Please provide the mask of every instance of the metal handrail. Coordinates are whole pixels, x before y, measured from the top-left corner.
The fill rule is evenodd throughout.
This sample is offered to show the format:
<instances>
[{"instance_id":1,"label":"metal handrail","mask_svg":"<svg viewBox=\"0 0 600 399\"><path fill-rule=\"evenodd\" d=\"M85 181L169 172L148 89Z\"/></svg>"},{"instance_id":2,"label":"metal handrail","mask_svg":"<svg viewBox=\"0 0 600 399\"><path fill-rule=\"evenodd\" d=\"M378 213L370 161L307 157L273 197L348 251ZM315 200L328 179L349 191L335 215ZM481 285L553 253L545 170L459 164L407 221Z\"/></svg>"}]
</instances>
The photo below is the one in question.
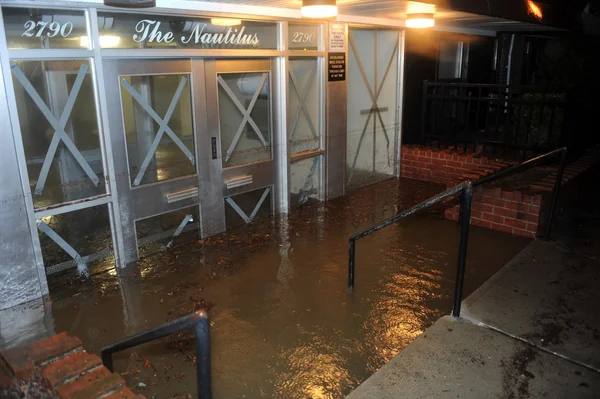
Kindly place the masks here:
<instances>
[{"instance_id":1,"label":"metal handrail","mask_svg":"<svg viewBox=\"0 0 600 399\"><path fill-rule=\"evenodd\" d=\"M392 217L353 235L349 239L349 256L348 287L350 291L354 291L355 269L355 249L356 241L396 222L419 212L456 195L461 194L459 221L459 251L457 273L455 285L452 315L456 317L460 317L467 253L473 192L473 188L506 176L537 165L560 154L560 163L553 189L551 206L546 225L545 237L550 236L551 226L553 221L568 152L567 147L562 147L545 154L532 158L520 164L499 171L474 182L468 181L459 184Z\"/></svg>"},{"instance_id":2,"label":"metal handrail","mask_svg":"<svg viewBox=\"0 0 600 399\"><path fill-rule=\"evenodd\" d=\"M201 399L211 399L211 393L210 336L210 324L207 312L203 309L174 320L163 325L129 337L110 345L105 346L101 350L101 356L104 366L112 372L113 370L112 354L171 335L193 328L195 333L197 371L198 397Z\"/></svg>"}]
</instances>

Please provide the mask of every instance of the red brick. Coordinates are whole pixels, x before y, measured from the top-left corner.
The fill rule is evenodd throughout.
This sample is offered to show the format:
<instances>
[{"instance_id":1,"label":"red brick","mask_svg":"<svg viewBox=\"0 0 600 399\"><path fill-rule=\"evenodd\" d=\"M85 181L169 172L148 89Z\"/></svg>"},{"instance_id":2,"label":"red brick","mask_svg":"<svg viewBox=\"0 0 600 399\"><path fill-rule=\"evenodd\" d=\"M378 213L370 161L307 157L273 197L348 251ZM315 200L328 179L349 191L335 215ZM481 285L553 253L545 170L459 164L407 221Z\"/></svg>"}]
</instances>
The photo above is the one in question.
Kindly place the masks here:
<instances>
[{"instance_id":1,"label":"red brick","mask_svg":"<svg viewBox=\"0 0 600 399\"><path fill-rule=\"evenodd\" d=\"M49 364L41 369L41 374L44 380L51 389L56 389L56 387L64 383L65 381L89 371L101 365L101 361L99 357L94 355L91 355L84 351L81 351Z\"/></svg>"},{"instance_id":2,"label":"red brick","mask_svg":"<svg viewBox=\"0 0 600 399\"><path fill-rule=\"evenodd\" d=\"M491 222L493 223L504 224L504 218L501 216L495 214L487 213L483 213L482 216L482 220Z\"/></svg>"},{"instance_id":3,"label":"red brick","mask_svg":"<svg viewBox=\"0 0 600 399\"><path fill-rule=\"evenodd\" d=\"M73 393L80 390L93 383L100 379L106 378L111 375L110 371L104 367L98 367L90 372L74 380L60 386L58 388L56 391L60 398L66 398Z\"/></svg>"},{"instance_id":4,"label":"red brick","mask_svg":"<svg viewBox=\"0 0 600 399\"><path fill-rule=\"evenodd\" d=\"M496 207L500 207L504 208L506 206L506 202L503 200L496 198L495 198L488 197L484 198L484 203L491 205L493 205Z\"/></svg>"},{"instance_id":5,"label":"red brick","mask_svg":"<svg viewBox=\"0 0 600 399\"><path fill-rule=\"evenodd\" d=\"M542 196L540 195L535 195L537 196L533 196L532 200L532 204L535 205L541 205Z\"/></svg>"},{"instance_id":6,"label":"red brick","mask_svg":"<svg viewBox=\"0 0 600 399\"><path fill-rule=\"evenodd\" d=\"M493 211L493 206L491 205L486 204L478 202L475 202L473 205L473 209L478 211L492 213Z\"/></svg>"},{"instance_id":7,"label":"red brick","mask_svg":"<svg viewBox=\"0 0 600 399\"><path fill-rule=\"evenodd\" d=\"M506 200L513 200L513 194L512 192L508 192L504 191L503 193L502 191L502 198Z\"/></svg>"},{"instance_id":8,"label":"red brick","mask_svg":"<svg viewBox=\"0 0 600 399\"><path fill-rule=\"evenodd\" d=\"M518 210L519 206L519 203L514 201L506 201L505 206L507 209Z\"/></svg>"},{"instance_id":9,"label":"red brick","mask_svg":"<svg viewBox=\"0 0 600 399\"><path fill-rule=\"evenodd\" d=\"M471 216L472 218L481 219L482 217L482 212L477 210L472 209L471 212Z\"/></svg>"},{"instance_id":10,"label":"red brick","mask_svg":"<svg viewBox=\"0 0 600 399\"><path fill-rule=\"evenodd\" d=\"M536 223L528 223L527 225L527 229L528 231L537 232L538 228L538 224Z\"/></svg>"},{"instance_id":11,"label":"red brick","mask_svg":"<svg viewBox=\"0 0 600 399\"><path fill-rule=\"evenodd\" d=\"M487 221L477 219L473 219L471 223L474 225L490 229L492 228L492 223Z\"/></svg>"},{"instance_id":12,"label":"red brick","mask_svg":"<svg viewBox=\"0 0 600 399\"><path fill-rule=\"evenodd\" d=\"M514 219L516 219L517 213L517 212L518 211L505 208L498 207L494 207L494 213L498 215Z\"/></svg>"},{"instance_id":13,"label":"red brick","mask_svg":"<svg viewBox=\"0 0 600 399\"><path fill-rule=\"evenodd\" d=\"M539 216L541 207L538 205L532 205L530 206L529 207L529 212L527 213L532 214L538 216Z\"/></svg>"},{"instance_id":14,"label":"red brick","mask_svg":"<svg viewBox=\"0 0 600 399\"><path fill-rule=\"evenodd\" d=\"M29 353L28 349L24 348L12 348L2 352L0 357L6 366L9 372L19 380L26 381L33 377L34 369L34 365L28 355Z\"/></svg>"},{"instance_id":15,"label":"red brick","mask_svg":"<svg viewBox=\"0 0 600 399\"><path fill-rule=\"evenodd\" d=\"M119 390L124 387L125 383L123 379L117 374L113 372L109 377L97 380L86 386L85 387L66 396L61 399L86 399L99 397Z\"/></svg>"},{"instance_id":16,"label":"red brick","mask_svg":"<svg viewBox=\"0 0 600 399\"><path fill-rule=\"evenodd\" d=\"M82 348L82 342L76 337L71 337L65 331L45 340L36 342L29 346L30 353L29 355L31 360L37 365L39 365L52 360L65 354Z\"/></svg>"}]
</instances>

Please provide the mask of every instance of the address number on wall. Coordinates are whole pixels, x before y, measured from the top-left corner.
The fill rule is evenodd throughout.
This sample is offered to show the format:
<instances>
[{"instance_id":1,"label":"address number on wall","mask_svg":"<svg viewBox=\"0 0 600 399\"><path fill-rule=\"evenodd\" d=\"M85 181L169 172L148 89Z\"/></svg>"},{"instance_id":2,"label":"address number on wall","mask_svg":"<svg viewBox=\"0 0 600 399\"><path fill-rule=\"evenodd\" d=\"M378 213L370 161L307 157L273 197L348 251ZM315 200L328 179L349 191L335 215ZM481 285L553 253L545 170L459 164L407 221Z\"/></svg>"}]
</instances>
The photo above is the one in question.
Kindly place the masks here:
<instances>
[{"instance_id":1,"label":"address number on wall","mask_svg":"<svg viewBox=\"0 0 600 399\"><path fill-rule=\"evenodd\" d=\"M313 40L314 36L312 33L298 32L294 32L292 39L292 43L298 44L303 43L311 43Z\"/></svg>"},{"instance_id":2,"label":"address number on wall","mask_svg":"<svg viewBox=\"0 0 600 399\"><path fill-rule=\"evenodd\" d=\"M72 33L73 29L73 22L65 22L63 25L58 22L50 22L50 23L42 21L36 22L29 20L24 23L25 30L22 34L22 36L27 37L43 37L41 36L55 37L59 35L63 37L68 37Z\"/></svg>"}]
</instances>

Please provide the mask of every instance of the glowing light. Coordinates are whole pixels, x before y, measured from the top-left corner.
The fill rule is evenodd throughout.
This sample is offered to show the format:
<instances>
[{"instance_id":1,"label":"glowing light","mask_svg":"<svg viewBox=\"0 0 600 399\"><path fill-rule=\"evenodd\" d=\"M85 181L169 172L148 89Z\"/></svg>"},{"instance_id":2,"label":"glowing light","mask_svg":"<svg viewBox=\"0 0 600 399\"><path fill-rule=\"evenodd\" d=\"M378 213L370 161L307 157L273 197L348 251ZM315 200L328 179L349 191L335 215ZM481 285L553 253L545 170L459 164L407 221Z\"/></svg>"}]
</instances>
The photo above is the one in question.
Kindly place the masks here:
<instances>
[{"instance_id":1,"label":"glowing light","mask_svg":"<svg viewBox=\"0 0 600 399\"><path fill-rule=\"evenodd\" d=\"M120 41L120 37L118 36L107 36L101 35L100 38L100 46L104 48L109 47L115 47L119 45ZM88 43L89 41L87 36L81 36L80 39L80 45L83 47L88 47Z\"/></svg>"},{"instance_id":2,"label":"glowing light","mask_svg":"<svg viewBox=\"0 0 600 399\"><path fill-rule=\"evenodd\" d=\"M240 19L224 18L211 18L211 23L212 25L223 26L234 26L241 25L242 21Z\"/></svg>"},{"instance_id":3,"label":"glowing light","mask_svg":"<svg viewBox=\"0 0 600 399\"><path fill-rule=\"evenodd\" d=\"M527 3L529 13L536 18L541 20L543 17L543 13L540 7L532 1L528 0Z\"/></svg>"},{"instance_id":4,"label":"glowing light","mask_svg":"<svg viewBox=\"0 0 600 399\"><path fill-rule=\"evenodd\" d=\"M322 18L320 19L331 18L337 16L338 12L338 8L336 4L336 0L303 0L302 5L301 12L301 16L305 18Z\"/></svg>"},{"instance_id":5,"label":"glowing light","mask_svg":"<svg viewBox=\"0 0 600 399\"><path fill-rule=\"evenodd\" d=\"M434 26L435 22L433 16L433 14L429 13L419 13L417 14L408 14L406 21L406 27L413 28L430 28Z\"/></svg>"}]
</instances>

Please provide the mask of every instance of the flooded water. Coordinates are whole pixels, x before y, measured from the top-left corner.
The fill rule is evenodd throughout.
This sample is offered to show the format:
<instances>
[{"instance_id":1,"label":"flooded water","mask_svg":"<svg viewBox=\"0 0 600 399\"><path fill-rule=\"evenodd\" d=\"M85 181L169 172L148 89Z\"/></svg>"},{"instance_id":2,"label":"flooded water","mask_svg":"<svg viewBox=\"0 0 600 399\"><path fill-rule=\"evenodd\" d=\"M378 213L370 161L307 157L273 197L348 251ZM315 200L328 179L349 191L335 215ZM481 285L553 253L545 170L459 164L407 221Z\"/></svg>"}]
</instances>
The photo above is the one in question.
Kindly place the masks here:
<instances>
[{"instance_id":1,"label":"flooded water","mask_svg":"<svg viewBox=\"0 0 600 399\"><path fill-rule=\"evenodd\" d=\"M347 290L348 236L443 190L438 184L392 179L357 191L329 203L308 205L286 216L262 219L203 241L191 233L181 237L171 251L159 246L153 254L119 273L114 270L99 274L84 283L64 276L51 285L51 301L39 309L39 321L18 335L22 337L67 331L81 338L88 352L99 353L102 346L204 307L208 308L211 319L213 387L214 398L342 398L410 343L439 317L450 313L458 244L457 223L441 219L441 208L434 209L382 230L357 242L356 291L351 295ZM185 333L115 355L115 369L123 375L130 387L148 397L165 398L186 398L196 391L193 336ZM522 249L530 241L498 232L472 227L469 248L465 295L472 292ZM4 345L12 345L6 315L0 315ZM19 313L13 309L12 317L17 318Z\"/></svg>"}]
</instances>

